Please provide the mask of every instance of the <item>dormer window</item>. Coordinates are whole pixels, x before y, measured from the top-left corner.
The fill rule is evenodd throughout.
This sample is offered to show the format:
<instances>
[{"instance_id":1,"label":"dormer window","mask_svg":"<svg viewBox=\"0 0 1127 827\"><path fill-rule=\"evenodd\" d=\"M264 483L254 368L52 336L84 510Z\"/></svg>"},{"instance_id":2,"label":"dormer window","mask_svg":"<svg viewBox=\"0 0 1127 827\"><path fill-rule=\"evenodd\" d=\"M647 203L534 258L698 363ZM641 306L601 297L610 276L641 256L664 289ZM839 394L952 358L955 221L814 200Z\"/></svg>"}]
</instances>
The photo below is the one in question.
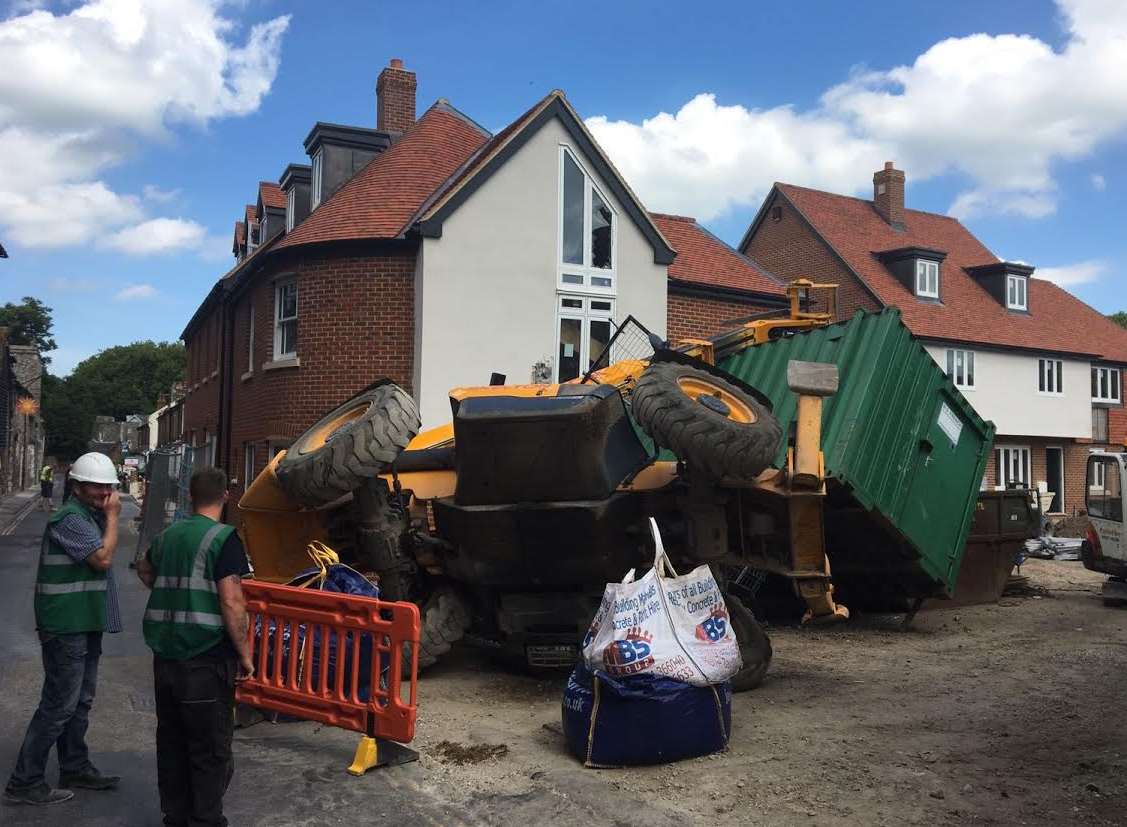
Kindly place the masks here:
<instances>
[{"instance_id":1,"label":"dormer window","mask_svg":"<svg viewBox=\"0 0 1127 827\"><path fill-rule=\"evenodd\" d=\"M916 295L922 298L939 298L939 262L923 259L916 259Z\"/></svg>"},{"instance_id":2,"label":"dormer window","mask_svg":"<svg viewBox=\"0 0 1127 827\"><path fill-rule=\"evenodd\" d=\"M1006 304L1007 309L1026 311L1028 310L1028 278L1021 275L1007 274L1006 297L1007 295Z\"/></svg>"},{"instance_id":3,"label":"dormer window","mask_svg":"<svg viewBox=\"0 0 1127 827\"><path fill-rule=\"evenodd\" d=\"M311 186L311 209L315 209L319 204L321 199L322 183L323 151L319 149L314 155L312 159Z\"/></svg>"},{"instance_id":4,"label":"dormer window","mask_svg":"<svg viewBox=\"0 0 1127 827\"><path fill-rule=\"evenodd\" d=\"M267 225L268 215L264 210L263 215L260 224L260 236L263 240L269 238L268 228Z\"/></svg>"}]
</instances>

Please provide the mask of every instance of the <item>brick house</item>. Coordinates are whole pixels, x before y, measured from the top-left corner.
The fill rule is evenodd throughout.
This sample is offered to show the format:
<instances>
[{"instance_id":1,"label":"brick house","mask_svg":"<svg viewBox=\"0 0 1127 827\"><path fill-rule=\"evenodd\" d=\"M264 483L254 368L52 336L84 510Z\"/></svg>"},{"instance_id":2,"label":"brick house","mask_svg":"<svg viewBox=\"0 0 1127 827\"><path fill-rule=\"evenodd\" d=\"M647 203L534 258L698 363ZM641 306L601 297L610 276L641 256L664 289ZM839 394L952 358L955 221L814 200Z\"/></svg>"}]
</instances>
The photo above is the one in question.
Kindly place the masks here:
<instances>
[{"instance_id":1,"label":"brick house","mask_svg":"<svg viewBox=\"0 0 1127 827\"><path fill-rule=\"evenodd\" d=\"M187 444L203 447L240 482L254 477L272 456L330 409L380 377L389 377L414 394L427 427L449 419L449 388L486 383L495 371L512 383L573 378L599 355L617 322L631 314L658 335L699 336L716 331L726 319L784 306L780 282L686 218L650 215L610 163L561 92L553 91L494 136L442 99L415 118L415 75L394 61L379 74L376 129L317 122L303 142L310 164L289 164L276 185L261 183L257 200L235 224L232 248L236 263L213 287L183 331L189 368L183 425ZM666 231L685 249L677 255Z\"/></svg>"},{"instance_id":2,"label":"brick house","mask_svg":"<svg viewBox=\"0 0 1127 827\"><path fill-rule=\"evenodd\" d=\"M860 310L899 307L905 323L976 408L998 430L983 486L1044 482L1056 495L1051 509L1070 512L1084 507L1086 457L1091 449L1104 446L1120 450L1127 441L1121 370L1127 363L1127 332L1055 284L1033 277L1033 266L1000 260L963 225L951 217L904 208L905 174L890 163L873 175L874 197L866 200L779 183L773 186L738 248L782 279L802 277L840 284L838 310L843 319Z\"/></svg>"}]
</instances>

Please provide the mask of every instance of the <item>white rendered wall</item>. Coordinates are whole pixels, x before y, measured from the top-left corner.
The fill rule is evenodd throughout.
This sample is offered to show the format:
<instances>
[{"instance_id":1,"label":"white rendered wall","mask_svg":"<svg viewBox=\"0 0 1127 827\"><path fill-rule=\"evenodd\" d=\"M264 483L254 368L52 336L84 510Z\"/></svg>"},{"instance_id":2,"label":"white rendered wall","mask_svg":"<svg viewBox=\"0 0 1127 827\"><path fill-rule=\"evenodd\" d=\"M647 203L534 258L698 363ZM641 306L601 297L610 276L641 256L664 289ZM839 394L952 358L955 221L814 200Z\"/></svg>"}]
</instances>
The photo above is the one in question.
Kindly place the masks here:
<instances>
[{"instance_id":1,"label":"white rendered wall","mask_svg":"<svg viewBox=\"0 0 1127 827\"><path fill-rule=\"evenodd\" d=\"M1052 395L1039 392L1039 356L976 350L971 346L966 347L975 353L975 389L961 389L977 412L986 419L993 420L1000 435L1090 438L1092 432L1090 362L1062 359L1063 377L1063 395ZM942 369L946 370L946 346L927 344L926 348Z\"/></svg>"},{"instance_id":2,"label":"white rendered wall","mask_svg":"<svg viewBox=\"0 0 1127 827\"><path fill-rule=\"evenodd\" d=\"M448 390L453 387L488 384L491 372L505 373L508 384L528 384L534 362L547 359L554 365L557 343L557 272L559 212L559 145L566 144L590 173L616 213L615 322L632 314L657 335L665 336L667 311L667 266L654 264L652 247L573 142L563 125L555 118L543 126L534 136L444 221L442 238L422 241L416 273L416 323L415 386L424 428L450 421Z\"/></svg>"}]
</instances>

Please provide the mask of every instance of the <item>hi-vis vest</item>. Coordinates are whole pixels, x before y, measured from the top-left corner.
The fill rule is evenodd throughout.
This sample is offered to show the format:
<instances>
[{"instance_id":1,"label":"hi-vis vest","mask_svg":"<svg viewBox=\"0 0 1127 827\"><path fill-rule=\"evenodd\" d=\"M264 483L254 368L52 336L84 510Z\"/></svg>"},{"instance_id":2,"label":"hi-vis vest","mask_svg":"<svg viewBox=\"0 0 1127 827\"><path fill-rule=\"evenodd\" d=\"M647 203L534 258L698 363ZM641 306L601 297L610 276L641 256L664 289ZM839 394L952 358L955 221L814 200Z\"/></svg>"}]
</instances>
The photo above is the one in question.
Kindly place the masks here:
<instances>
[{"instance_id":1,"label":"hi-vis vest","mask_svg":"<svg viewBox=\"0 0 1127 827\"><path fill-rule=\"evenodd\" d=\"M170 527L154 540L150 557L156 576L144 617L143 626L145 641L157 656L172 660L184 660L200 655L221 642L226 634L221 613L217 585L214 578L214 569L222 547L235 528L197 514Z\"/></svg>"},{"instance_id":2,"label":"hi-vis vest","mask_svg":"<svg viewBox=\"0 0 1127 827\"><path fill-rule=\"evenodd\" d=\"M94 569L85 562L77 563L56 543L50 537L52 528L68 515L75 514L88 521L102 534L89 509L76 499L71 498L50 516L42 541L34 604L37 629L48 633L61 634L104 631L106 626L107 584L106 572Z\"/></svg>"},{"instance_id":3,"label":"hi-vis vest","mask_svg":"<svg viewBox=\"0 0 1127 827\"><path fill-rule=\"evenodd\" d=\"M53 468L49 465L45 465L41 471L40 476L40 482L49 482L53 481Z\"/></svg>"}]
</instances>

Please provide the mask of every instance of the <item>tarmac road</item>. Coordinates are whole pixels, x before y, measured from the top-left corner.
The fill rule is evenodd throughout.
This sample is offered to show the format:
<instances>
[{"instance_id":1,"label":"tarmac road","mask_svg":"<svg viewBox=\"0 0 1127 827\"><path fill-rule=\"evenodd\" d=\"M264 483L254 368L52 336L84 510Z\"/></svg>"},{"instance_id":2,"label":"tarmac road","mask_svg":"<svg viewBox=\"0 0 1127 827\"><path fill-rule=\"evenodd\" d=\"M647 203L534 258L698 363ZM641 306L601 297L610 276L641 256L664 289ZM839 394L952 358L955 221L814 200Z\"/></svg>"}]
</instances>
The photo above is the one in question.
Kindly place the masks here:
<instances>
[{"instance_id":1,"label":"tarmac road","mask_svg":"<svg viewBox=\"0 0 1127 827\"><path fill-rule=\"evenodd\" d=\"M355 780L344 773L357 739L351 734L302 723L287 725L260 724L235 733L236 774L224 804L231 825L323 825L377 821L381 816L415 824L464 824L461 812L421 788L422 773L417 764L390 768ZM123 776L119 790L111 792L78 791L72 802L45 807L9 806L0 807L0 823L7 825L81 825L145 827L161 824L155 765L155 722L151 684L151 657L141 635L141 617L148 594L128 567L138 539L132 528L138 507L130 500L122 508L123 531L114 565L126 629L120 634L106 636L88 739L94 763L104 772ZM32 510L9 535L0 535L0 730L0 775L6 783L43 682L39 645L34 626L32 600L39 546L47 514ZM53 784L57 774L53 754L47 776Z\"/></svg>"}]
</instances>

